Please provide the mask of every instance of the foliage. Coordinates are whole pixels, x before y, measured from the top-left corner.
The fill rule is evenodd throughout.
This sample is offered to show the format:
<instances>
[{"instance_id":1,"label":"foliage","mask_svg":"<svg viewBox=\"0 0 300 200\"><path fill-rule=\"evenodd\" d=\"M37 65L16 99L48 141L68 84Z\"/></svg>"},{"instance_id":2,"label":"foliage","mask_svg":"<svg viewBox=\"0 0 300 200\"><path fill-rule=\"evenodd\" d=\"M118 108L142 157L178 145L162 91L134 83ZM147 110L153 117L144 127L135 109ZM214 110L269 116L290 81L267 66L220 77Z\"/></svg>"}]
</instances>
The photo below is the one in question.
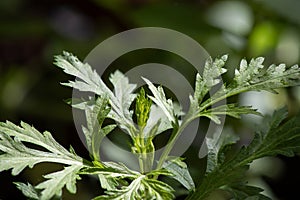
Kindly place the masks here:
<instances>
[{"instance_id":1,"label":"foliage","mask_svg":"<svg viewBox=\"0 0 300 200\"><path fill-rule=\"evenodd\" d=\"M85 160L76 154L72 146L69 151L55 141L49 132L41 133L31 126L23 122L18 126L10 122L0 123L0 150L4 153L0 155L0 171L12 169L12 175L17 175L27 166L31 168L36 164L43 162L53 162L65 165L63 170L44 175L45 180L36 186L22 183L16 183L17 187L30 199L48 199L61 196L64 186L70 193L76 193L76 181L80 180L80 176L89 174L98 176L101 186L106 193L93 199L174 199L174 189L160 178L165 176L173 178L183 185L191 193L186 199L206 199L214 190L221 189L231 192L235 199L244 199L250 197L261 199L269 199L265 196L259 193L263 190L245 184L244 175L252 161L262 157L279 155L292 156L299 151L300 138L299 115L284 124L280 123L285 119L287 111L283 109L276 111L272 117L265 117L265 122L261 131L257 132L252 142L237 151L233 148L239 139L233 135L226 135L219 138L207 138L208 155L206 173L202 179L197 181L196 187L190 174L187 165L182 158L169 156L171 150L184 129L192 121L200 117L206 117L218 124L220 114L238 118L243 114L261 114L251 107L233 104L211 107L224 99L248 91L259 91L263 90L274 92L278 88L293 86L297 85L300 75L300 68L296 65L288 68L283 64L276 66L264 67L262 57L253 59L248 63L244 58L241 62L239 69L235 69L235 73L232 83L222 84L220 76L227 71L224 67L228 57L227 55L214 59L207 59L202 76L196 74L195 93L189 97L190 101L190 108L184 116L180 110L176 109L175 102L167 98L161 86L156 87L148 79L143 78L153 96L147 95L142 88L137 96L134 92L137 86L130 83L127 77L119 71L111 74L110 80L113 86L113 91L108 87L97 73L87 63L83 63L70 53L64 52L62 56L55 56L55 64L68 74L76 77L75 81L71 81L62 84L81 91L94 93L97 97L78 101L72 101L72 106L85 111L86 119L86 127L82 127L91 159ZM132 151L139 161L140 171L131 170L122 163L103 162L100 157L99 151L102 139L117 126L128 133L132 141ZM168 142L154 169L154 157L155 147L153 143L154 138L164 131L169 129L173 130ZM210 90L215 87L220 88L209 98L205 98ZM115 123L109 124L103 122L107 118L112 119ZM131 105L135 102L136 106L133 111ZM134 115L138 119L135 125ZM35 145L29 147L28 143Z\"/></svg>"},{"instance_id":2,"label":"foliage","mask_svg":"<svg viewBox=\"0 0 300 200\"><path fill-rule=\"evenodd\" d=\"M275 156L280 154L289 157L294 156L294 152L299 152L300 148L300 127L298 124L300 120L300 115L297 116L280 126L281 122L286 118L287 112L286 108L282 108L282 109L275 111L272 117L268 116L265 118L264 125L261 130L256 133L252 141L248 146L244 146L239 150L233 154L230 152L237 139L235 135L227 135L220 138L216 138L207 140L209 150L206 174L198 188L196 193L190 196L188 199L204 199L213 191L221 187L225 190L231 192L236 199L244 199L248 197L254 197L257 199L270 199L260 194L261 189L246 185L244 178L245 174L248 169L251 162L257 159L268 156Z\"/></svg>"}]
</instances>

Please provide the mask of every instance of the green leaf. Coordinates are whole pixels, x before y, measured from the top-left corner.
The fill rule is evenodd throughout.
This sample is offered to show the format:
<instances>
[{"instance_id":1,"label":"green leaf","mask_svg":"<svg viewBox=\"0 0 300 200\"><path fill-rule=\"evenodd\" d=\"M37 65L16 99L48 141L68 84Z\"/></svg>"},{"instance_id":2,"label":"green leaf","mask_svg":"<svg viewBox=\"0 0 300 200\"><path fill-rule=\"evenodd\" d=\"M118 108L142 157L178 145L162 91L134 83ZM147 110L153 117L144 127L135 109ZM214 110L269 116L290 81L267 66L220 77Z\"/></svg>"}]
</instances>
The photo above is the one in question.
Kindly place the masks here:
<instances>
[{"instance_id":1,"label":"green leaf","mask_svg":"<svg viewBox=\"0 0 300 200\"><path fill-rule=\"evenodd\" d=\"M108 177L102 174L98 174L98 176L101 186L102 189L105 189L109 191L116 189L116 187L120 184L116 181L119 181L115 178Z\"/></svg>"},{"instance_id":2,"label":"green leaf","mask_svg":"<svg viewBox=\"0 0 300 200\"><path fill-rule=\"evenodd\" d=\"M269 127L267 131L262 130L262 131L257 132L252 142L246 149L251 155L252 160L267 156L274 156L280 154L286 156L294 156L294 152L300 152L300 127L299 123L300 119L300 114L294 117L287 122L280 126L279 126L282 121L287 114L287 108L282 108L282 109L275 111L271 119L269 116L263 123Z\"/></svg>"},{"instance_id":3,"label":"green leaf","mask_svg":"<svg viewBox=\"0 0 300 200\"><path fill-rule=\"evenodd\" d=\"M223 68L228 58L228 56L226 55L224 55L220 58L216 58L213 62L212 58L207 59L207 60L204 67L203 76L203 81L207 89L207 93L209 89L221 82L221 77L220 77L223 73L227 72L227 69ZM200 99L204 93L198 93L198 91L197 90L196 96ZM202 94L202 95L198 95L198 94Z\"/></svg>"},{"instance_id":4,"label":"green leaf","mask_svg":"<svg viewBox=\"0 0 300 200\"><path fill-rule=\"evenodd\" d=\"M243 181L245 173L248 169L251 162L256 159L267 156L275 156L279 154L286 156L293 156L295 152L300 152L300 114L289 120L285 123L281 124L287 114L286 108L282 108L282 109L275 111L272 117L267 117L263 123L264 128L256 133L254 138L251 143L247 146L242 147L239 151L235 153L231 152L230 155L227 154L228 148L217 148L221 145L214 145L214 140L208 140L208 146L209 148L207 173L197 190L197 192L188 197L187 200L196 199L204 199L213 191L224 186L230 187L230 185L234 185ZM234 140L223 140L221 146L225 147L229 145L229 149ZM257 199L266 199L266 197L258 194ZM215 149L214 146L218 146Z\"/></svg>"},{"instance_id":5,"label":"green leaf","mask_svg":"<svg viewBox=\"0 0 300 200\"><path fill-rule=\"evenodd\" d=\"M55 56L55 59L54 64L59 67L63 69L65 73L77 77L82 80L69 81L69 83L63 83L63 85L69 86L77 89L81 91L89 91L99 95L107 95L112 98L113 94L112 93L102 80L95 70L92 69L90 65L86 63L82 63L76 56L74 56L70 53L64 51L62 55Z\"/></svg>"},{"instance_id":6,"label":"green leaf","mask_svg":"<svg viewBox=\"0 0 300 200\"><path fill-rule=\"evenodd\" d=\"M241 62L239 69L235 69L235 75L232 82L230 83L228 87L224 84L209 98L202 103L204 97L212 87L221 82L220 76L227 71L223 67L227 60L227 55L223 55L220 59L216 58L214 62L210 57L206 62L202 77L198 74L196 75L195 92L193 96L190 96L190 107L186 117L186 122L189 122L198 117L204 116L209 118L218 124L220 123L219 116L225 114L234 117L239 118L241 114L260 114L249 107L238 107L232 104L222 106L208 110L206 109L226 98L248 91L257 91L264 90L272 92L277 92L273 89L298 85L300 78L300 68L296 65L288 68L283 64L276 66L275 64L265 68L263 64L264 58L260 57L253 59L248 63L244 58Z\"/></svg>"},{"instance_id":7,"label":"green leaf","mask_svg":"<svg viewBox=\"0 0 300 200\"><path fill-rule=\"evenodd\" d=\"M22 191L23 195L31 200L38 200L40 199L40 195L38 191L29 183L27 183L27 185L24 183L18 182L13 183L15 184L18 189Z\"/></svg>"},{"instance_id":8,"label":"green leaf","mask_svg":"<svg viewBox=\"0 0 300 200\"><path fill-rule=\"evenodd\" d=\"M249 63L244 59L240 62L240 68L235 70L235 75L232 82L228 86L228 87L224 84L217 92L208 99L200 104L199 112L201 112L210 106L224 99L244 92L251 91L259 91L264 90L276 93L275 89L279 88L299 85L300 75L300 70L298 65L295 65L289 68L288 68L283 64L277 65L279 66L273 65L266 67L263 64L264 58L260 57L251 60ZM200 94L202 91L195 91L194 97L190 97L191 103L195 106L195 94ZM212 61L206 61L209 63ZM203 88L202 86L198 88Z\"/></svg>"},{"instance_id":9,"label":"green leaf","mask_svg":"<svg viewBox=\"0 0 300 200\"><path fill-rule=\"evenodd\" d=\"M175 123L176 121L176 116L175 116L173 103L171 99L166 99L166 97L162 87L158 85L157 89L148 79L144 78L143 79L147 84L149 88L154 96L149 96L149 97L152 101L156 103L156 105L160 107L167 117L170 122Z\"/></svg>"},{"instance_id":10,"label":"green leaf","mask_svg":"<svg viewBox=\"0 0 300 200\"><path fill-rule=\"evenodd\" d=\"M277 66L273 64L270 66L265 70L264 71L265 66L264 68L260 68L260 64L259 63L257 67L259 72L251 77L253 79L246 81L248 82L244 82L244 88L247 84L247 90L265 90L273 92L275 92L274 89L285 87L294 86L299 85L300 71L299 66L295 65L289 68L286 67L285 64L281 64ZM243 85L239 85L240 88ZM250 62L249 66L252 63Z\"/></svg>"},{"instance_id":11,"label":"green leaf","mask_svg":"<svg viewBox=\"0 0 300 200\"><path fill-rule=\"evenodd\" d=\"M52 162L70 165L70 166L61 171L46 175L44 178L51 179L37 185L36 189L44 189L38 199L45 200L51 199L54 195L60 195L62 188L66 185L67 190L73 193L76 193L75 181L80 177L76 174L83 166L83 159L76 155L71 147L71 152L68 151L62 146L56 142L49 132L41 133L31 126L23 122L21 123L21 127L17 126L10 122L0 123L0 150L5 153L0 155L0 171L12 169L12 174L15 175L19 174L27 166L31 168L37 163L46 162ZM23 193L25 193L31 196L33 191L30 185L26 186L21 184L17 184ZM21 142L27 142L45 148L49 152L29 148Z\"/></svg>"},{"instance_id":12,"label":"green leaf","mask_svg":"<svg viewBox=\"0 0 300 200\"><path fill-rule=\"evenodd\" d=\"M199 111L199 106L202 101L204 97L209 91L211 88L221 82L221 78L220 76L228 70L224 68L223 68L228 58L228 55L224 55L220 58L216 58L214 61L211 57L206 60L203 73L203 77L198 73L196 74L195 91L193 96L190 96L190 100L191 106L189 111L197 113L198 109Z\"/></svg>"},{"instance_id":13,"label":"green leaf","mask_svg":"<svg viewBox=\"0 0 300 200\"><path fill-rule=\"evenodd\" d=\"M64 100L66 103L70 105L74 108L82 110L86 110L84 109L88 106L93 106L95 103L95 97L90 97L86 100L82 98L75 98Z\"/></svg>"},{"instance_id":14,"label":"green leaf","mask_svg":"<svg viewBox=\"0 0 300 200\"><path fill-rule=\"evenodd\" d=\"M206 172L209 173L213 172L216 169L224 162L224 158L226 155L226 151L231 148L231 146L235 144L239 139L239 137L233 134L228 133L228 134L223 133L219 136L218 134L214 134L212 138L206 137L205 141L208 149L208 155Z\"/></svg>"},{"instance_id":15,"label":"green leaf","mask_svg":"<svg viewBox=\"0 0 300 200\"><path fill-rule=\"evenodd\" d=\"M262 193L263 189L257 187L242 184L238 185L233 185L224 189L230 192L235 200L243 200L247 199L248 200L252 199L263 200L271 200L270 198L266 196L261 194L261 191Z\"/></svg>"},{"instance_id":16,"label":"green leaf","mask_svg":"<svg viewBox=\"0 0 300 200\"><path fill-rule=\"evenodd\" d=\"M87 166L80 171L80 174L100 174L104 175L108 177L119 178L134 178L140 174L141 173L128 169L124 164L112 162L103 162L103 166L99 167L97 166L93 167Z\"/></svg>"},{"instance_id":17,"label":"green leaf","mask_svg":"<svg viewBox=\"0 0 300 200\"><path fill-rule=\"evenodd\" d=\"M92 200L102 200L106 199L115 200L124 200L122 199L134 200L139 198L142 199L141 196L141 195L138 190L141 186L141 180L143 177L144 176L140 176L132 181L132 183L127 187L123 187L122 189L118 190L107 191L106 194L108 195L103 195L95 198Z\"/></svg>"},{"instance_id":18,"label":"green leaf","mask_svg":"<svg viewBox=\"0 0 300 200\"><path fill-rule=\"evenodd\" d=\"M102 188L107 190L109 191L117 189L117 187L123 182L127 182L123 180L123 179L127 178L132 179L136 178L140 173L129 169L124 165L120 163L108 162L103 162L100 167L86 167L80 171L80 174L97 175L98 175L99 180Z\"/></svg>"},{"instance_id":19,"label":"green leaf","mask_svg":"<svg viewBox=\"0 0 300 200\"><path fill-rule=\"evenodd\" d=\"M196 188L195 192L190 194L186 199L187 200L203 200L207 198L212 192L228 184L240 182L240 180L244 178L246 172L249 168L249 166L247 165L237 167L228 169L222 166L220 166L213 171L207 174L206 175L199 186Z\"/></svg>"},{"instance_id":20,"label":"green leaf","mask_svg":"<svg viewBox=\"0 0 300 200\"><path fill-rule=\"evenodd\" d=\"M199 73L196 74L195 90L194 97L193 95L192 100L196 103L194 104L199 105L203 99L205 95L206 95L209 90L208 86L207 86L205 81L203 79Z\"/></svg>"},{"instance_id":21,"label":"green leaf","mask_svg":"<svg viewBox=\"0 0 300 200\"><path fill-rule=\"evenodd\" d=\"M131 185L122 188L118 190L107 191L105 195L99 196L93 199L94 200L107 200L105 199L114 200L122 200L127 199L125 200L147 199L166 200L170 200L174 198L174 195L172 194L173 190L169 185L158 180L153 179L149 179L144 175L140 175L129 184Z\"/></svg>"},{"instance_id":22,"label":"green leaf","mask_svg":"<svg viewBox=\"0 0 300 200\"><path fill-rule=\"evenodd\" d=\"M250 81L252 81L254 77L258 75L259 74L261 69L265 67L263 65L264 59L263 57L259 57L255 59L251 59L249 66L245 59L242 59L240 63L240 68L235 70L235 74L234 81L239 85L246 85L250 84Z\"/></svg>"},{"instance_id":23,"label":"green leaf","mask_svg":"<svg viewBox=\"0 0 300 200\"><path fill-rule=\"evenodd\" d=\"M116 127L116 125L108 125L102 128L102 125L104 120L107 116L110 111L110 107L108 105L108 99L105 97L101 97L97 98L93 106L86 105L85 108L86 117L87 123L87 128L83 127L83 131L85 135L87 146L89 151L92 155L94 160L100 161L100 154L99 152L101 143L104 137Z\"/></svg>"},{"instance_id":24,"label":"green leaf","mask_svg":"<svg viewBox=\"0 0 300 200\"><path fill-rule=\"evenodd\" d=\"M172 178L173 178L179 182L187 189L190 191L195 189L195 185L191 176L188 170L186 163L183 162L181 158L176 158L169 161L167 161L163 164L163 168L164 168L173 175Z\"/></svg>"},{"instance_id":25,"label":"green leaf","mask_svg":"<svg viewBox=\"0 0 300 200\"><path fill-rule=\"evenodd\" d=\"M49 132L40 133L35 129L22 121L21 127L17 126L10 122L0 123L0 150L4 152L4 154L0 155L0 171L12 169L12 174L15 175L19 174L27 166L31 168L36 164L43 162L52 162L70 165L83 166L83 160L78 156L68 151L62 146L55 141ZM22 142L26 142L34 144L44 148L50 152L32 149L25 146ZM14 139L10 138L14 136Z\"/></svg>"},{"instance_id":26,"label":"green leaf","mask_svg":"<svg viewBox=\"0 0 300 200\"><path fill-rule=\"evenodd\" d=\"M131 104L135 97L135 94L132 93L136 86L133 84L129 84L128 78L123 75L120 71L116 71L115 73L111 75L110 80L114 86L114 93L107 87L101 78L97 73L90 65L86 63L82 63L78 58L67 52L63 52L63 55L57 56L56 55L54 64L59 67L63 69L65 73L72 75L78 78L74 81L69 81L69 83L64 83L62 84L79 90L80 91L92 92L100 96L106 96L108 99L112 109L110 113L109 112L109 117L115 120L119 123L120 127L127 131L130 135L134 135L135 131L135 127L132 118L131 119L132 113L128 110Z\"/></svg>"},{"instance_id":27,"label":"green leaf","mask_svg":"<svg viewBox=\"0 0 300 200\"><path fill-rule=\"evenodd\" d=\"M164 113L161 108L154 104L152 104L150 111L149 120L148 118L147 124L144 129L145 135L147 137L152 137L161 133L169 129L173 128L172 124Z\"/></svg>"},{"instance_id":28,"label":"green leaf","mask_svg":"<svg viewBox=\"0 0 300 200\"><path fill-rule=\"evenodd\" d=\"M210 109L200 112L199 117L204 116L209 118L215 122L216 124L220 124L221 122L219 119L219 115L227 115L236 118L240 118L242 114L253 114L257 115L262 116L259 112L256 111L256 109L252 109L251 106L241 106L239 107L234 104L226 104L228 105L223 105Z\"/></svg>"},{"instance_id":29,"label":"green leaf","mask_svg":"<svg viewBox=\"0 0 300 200\"><path fill-rule=\"evenodd\" d=\"M130 84L128 79L124 74L117 70L110 76L110 80L114 87L114 92L118 109L115 109L116 115L121 119L117 119L115 120L119 122L125 119L129 121L127 122L133 124L132 119L132 111L129 110L129 108L136 96L136 94L132 94L136 87L136 84Z\"/></svg>"},{"instance_id":30,"label":"green leaf","mask_svg":"<svg viewBox=\"0 0 300 200\"><path fill-rule=\"evenodd\" d=\"M209 58L206 62L202 76L197 73L194 95L190 95L190 109L182 121L178 119L182 114L171 99L167 99L162 86L156 87L148 80L144 79L153 95L148 99L143 91L137 98L136 111L139 129L135 125L132 118L133 112L130 108L136 96L134 92L136 85L130 84L127 77L118 70L109 77L114 90L109 89L98 74L87 63L83 63L70 53L64 52L62 56L55 56L55 64L69 74L76 77L76 80L64 84L80 91L93 92L98 98L90 97L86 100L72 100L72 106L84 110L87 118L87 126L83 128L88 148L94 159L90 165L83 164L83 159L76 155L73 149L67 150L55 141L49 132L41 133L31 126L22 122L20 127L10 122L0 123L0 171L12 169L12 174L17 176L25 167L32 167L39 162L55 162L67 165L64 169L44 176L46 180L35 187L17 182L17 186L29 198L47 200L61 195L64 186L72 193L76 193L76 181L80 179L79 174L89 174L98 175L102 188L106 189L105 194L94 199L100 199L132 200L137 199L153 199L166 200L174 198L173 189L165 183L156 179L160 175L172 176L190 191L194 190L195 186L185 163L179 159L168 160L170 153L181 133L190 122L199 117L205 116L219 124L219 115L228 115L239 119L242 114L260 114L250 107L241 107L231 104L214 107L213 105L228 97L252 90L266 90L272 92L277 88L293 86L299 84L300 70L297 65L288 68L283 64L264 67L263 63L264 59L260 57L253 59L248 63L244 58L241 62L239 69L235 69L235 75L231 84L220 85L222 74L227 71L224 67L227 60L227 55L214 59ZM196 191L190 195L188 199L201 200L209 196L211 192L220 189L230 191L235 199L269 199L262 195L260 189L245 184L244 177L252 161L261 157L278 155L293 156L295 152L300 152L300 115L282 124L286 116L286 110L282 109L274 113L273 117L266 117L263 128L255 134L253 141L247 146L237 149L232 148L238 139L234 136L228 135L206 139L208 151L206 172ZM107 117L115 120L119 127L127 132L132 137L134 145L133 150L140 155L139 162L142 173L130 170L122 164L109 162L105 163L100 163L99 149L102 140L116 125L101 126ZM157 170L151 170L155 151L152 139L158 134L172 127L173 131L167 145L158 161ZM203 100L212 88L220 88L210 98ZM27 147L27 143L37 145L40 150ZM151 106L150 99L156 104Z\"/></svg>"},{"instance_id":31,"label":"green leaf","mask_svg":"<svg viewBox=\"0 0 300 200\"><path fill-rule=\"evenodd\" d=\"M174 199L173 191L174 193L174 191L172 187L165 183L161 181L154 179L145 179L143 180L143 184L145 187L145 191L149 191L147 195L146 199L150 199L154 197L154 199L161 200L169 200Z\"/></svg>"},{"instance_id":32,"label":"green leaf","mask_svg":"<svg viewBox=\"0 0 300 200\"><path fill-rule=\"evenodd\" d=\"M65 167L63 170L49 174L45 175L44 178L49 179L39 184L34 188L41 189L42 189L40 200L46 200L50 199L54 196L56 195L61 196L63 187L67 186L66 187L69 192L75 194L76 192L76 180L80 180L80 178L78 174L77 174L82 167L83 166L72 165L74 166Z\"/></svg>"},{"instance_id":33,"label":"green leaf","mask_svg":"<svg viewBox=\"0 0 300 200\"><path fill-rule=\"evenodd\" d=\"M21 121L21 126L18 126L8 121L5 123L1 122L0 125L0 134L3 135L8 135L15 138L16 141L32 143L33 144L43 147L51 152L55 153L59 155L66 155L70 157L70 158L79 159L75 155L71 153L58 143L55 140L50 133L46 131L43 133L41 133L33 127L26 123L22 122Z\"/></svg>"}]
</instances>

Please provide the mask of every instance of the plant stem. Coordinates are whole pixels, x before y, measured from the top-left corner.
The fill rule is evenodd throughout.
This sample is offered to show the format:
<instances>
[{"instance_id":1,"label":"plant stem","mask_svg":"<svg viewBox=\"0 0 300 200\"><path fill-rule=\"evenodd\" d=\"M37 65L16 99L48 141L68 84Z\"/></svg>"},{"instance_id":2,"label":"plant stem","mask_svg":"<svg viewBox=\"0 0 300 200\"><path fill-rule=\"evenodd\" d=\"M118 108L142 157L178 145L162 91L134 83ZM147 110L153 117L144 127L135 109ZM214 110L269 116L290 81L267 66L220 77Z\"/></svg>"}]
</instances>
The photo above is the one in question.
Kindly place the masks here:
<instances>
[{"instance_id":1,"label":"plant stem","mask_svg":"<svg viewBox=\"0 0 300 200\"><path fill-rule=\"evenodd\" d=\"M137 150L136 154L137 154L139 162L140 171L141 173L145 173L151 171L152 169L154 157L154 147L151 140L149 138L145 138L144 129L145 128L141 128L135 139L135 146Z\"/></svg>"},{"instance_id":2,"label":"plant stem","mask_svg":"<svg viewBox=\"0 0 300 200\"><path fill-rule=\"evenodd\" d=\"M168 142L168 143L165 148L158 162L156 169L158 169L162 168L163 163L165 162L169 155L179 136L180 136L182 132L189 123L195 119L192 117L187 117L186 120L183 121L182 125L180 125L177 123Z\"/></svg>"}]
</instances>

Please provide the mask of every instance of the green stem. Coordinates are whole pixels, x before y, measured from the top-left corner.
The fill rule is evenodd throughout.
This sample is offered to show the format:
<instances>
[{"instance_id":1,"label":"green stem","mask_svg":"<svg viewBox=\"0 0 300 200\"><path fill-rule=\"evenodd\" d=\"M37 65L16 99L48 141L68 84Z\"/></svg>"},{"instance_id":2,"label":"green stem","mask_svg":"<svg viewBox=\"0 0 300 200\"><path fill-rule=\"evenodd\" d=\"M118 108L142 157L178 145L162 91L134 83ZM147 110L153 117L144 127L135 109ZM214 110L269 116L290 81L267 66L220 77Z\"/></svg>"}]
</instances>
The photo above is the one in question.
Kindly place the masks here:
<instances>
[{"instance_id":1,"label":"green stem","mask_svg":"<svg viewBox=\"0 0 300 200\"><path fill-rule=\"evenodd\" d=\"M146 165L145 161L145 157L144 152L145 148L144 133L143 129L145 128L141 128L139 135L140 145L141 152L138 153L140 153L139 157L140 171L142 173L146 172L145 171L145 166L146 168L145 163Z\"/></svg>"},{"instance_id":2,"label":"green stem","mask_svg":"<svg viewBox=\"0 0 300 200\"><path fill-rule=\"evenodd\" d=\"M210 106L226 98L239 94L244 92L258 90L254 88L259 88L259 90L269 89L273 89L285 87L290 86L292 85L275 86L277 87L264 87L260 88L258 87L273 83L271 82L277 79L279 80L286 77L294 73L284 75L271 78L266 81L262 81L251 85L247 85L239 88L238 87L233 89L229 92L224 95L220 96L221 97L214 98L214 96L211 97L211 99L209 99L203 103L202 102L203 106L201 106L200 111L201 111ZM297 73L299 72L294 72ZM229 87L230 89L230 86Z\"/></svg>"},{"instance_id":3,"label":"green stem","mask_svg":"<svg viewBox=\"0 0 300 200\"><path fill-rule=\"evenodd\" d=\"M154 157L154 147L152 144L152 140L146 141L150 138L145 138L145 134L144 133L143 128L141 128L135 139L135 145L137 150L136 155L137 153L139 163L140 171L141 173L145 173L151 171L152 169Z\"/></svg>"},{"instance_id":4,"label":"green stem","mask_svg":"<svg viewBox=\"0 0 300 200\"><path fill-rule=\"evenodd\" d=\"M138 159L139 161L140 172L143 173L144 173L145 169L144 171L144 161L141 155L140 154Z\"/></svg>"},{"instance_id":5,"label":"green stem","mask_svg":"<svg viewBox=\"0 0 300 200\"><path fill-rule=\"evenodd\" d=\"M177 122L177 124L175 127L169 140L168 143L165 148L158 162L156 169L158 169L162 168L163 163L165 162L169 155L172 149L175 144L175 143L181 134L182 132L189 123L195 119L195 118L186 116L186 120L183 121L182 125L179 126ZM178 127L177 129L176 126Z\"/></svg>"},{"instance_id":6,"label":"green stem","mask_svg":"<svg viewBox=\"0 0 300 200\"><path fill-rule=\"evenodd\" d=\"M249 88L245 87L242 88L238 89L239 90L234 90L230 92L226 93L226 94L216 98L215 99L213 95L210 99L209 99L203 103L202 102L203 106L200 107L199 113L203 110L210 106L229 97L236 95L240 93L245 92L249 90Z\"/></svg>"}]
</instances>

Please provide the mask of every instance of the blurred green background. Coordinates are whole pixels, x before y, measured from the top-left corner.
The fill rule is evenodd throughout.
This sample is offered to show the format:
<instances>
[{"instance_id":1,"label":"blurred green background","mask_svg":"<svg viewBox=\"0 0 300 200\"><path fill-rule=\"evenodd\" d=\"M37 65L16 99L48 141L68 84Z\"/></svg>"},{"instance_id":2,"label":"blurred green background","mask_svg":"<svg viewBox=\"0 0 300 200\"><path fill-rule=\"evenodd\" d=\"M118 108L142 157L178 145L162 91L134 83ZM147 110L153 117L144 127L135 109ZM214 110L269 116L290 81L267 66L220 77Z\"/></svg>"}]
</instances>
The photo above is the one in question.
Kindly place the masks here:
<instances>
[{"instance_id":1,"label":"blurred green background","mask_svg":"<svg viewBox=\"0 0 300 200\"><path fill-rule=\"evenodd\" d=\"M84 1L74 0L0 0L0 121L10 120L16 123L22 120L34 125L38 130L49 130L60 143L67 147L71 144L80 156L89 157L77 134L73 122L71 108L62 101L72 96L72 90L58 84L71 78L53 66L53 55L59 54L64 50L70 51L82 59L99 43L105 39L122 31L137 27L152 26L170 28L188 35L198 41L213 57L224 54L229 54L230 60L227 65L229 72L228 80L233 72L232 67L237 66L240 59L261 56L266 57L265 64L285 62L289 66L300 62L300 0L257 0L235 1L200 0L90 0ZM291 158L278 157L261 161L254 163L249 176L250 183L263 185L269 195L274 199L292 199L299 196L300 161L299 157ZM269 113L281 106L287 104L292 115L298 112L300 107L300 87L279 90L279 95L275 96L265 93L250 93L233 100L238 100L242 104L251 104L264 113ZM29 181L34 184L42 180L41 174L59 169L61 166L50 164L39 164L32 170L27 170L17 177L12 177L8 171L0 174L0 199L4 200L13 199L24 199L19 191L13 186L13 181ZM123 66L129 68L139 64L156 61L166 64L188 65L184 61L173 55L167 57L165 52L150 50L131 52L116 61L115 66ZM257 118L246 117L241 121L226 118L226 131L235 131L246 141L252 137L254 123L259 122ZM101 192L97 181L90 177L86 177L78 184L78 193L74 195L66 194L63 199L90 199ZM191 167L191 171L196 179L203 173L204 162L197 159L200 136L186 153L187 161ZM178 195L183 190L177 189ZM184 194L178 198L184 198Z\"/></svg>"}]
</instances>

